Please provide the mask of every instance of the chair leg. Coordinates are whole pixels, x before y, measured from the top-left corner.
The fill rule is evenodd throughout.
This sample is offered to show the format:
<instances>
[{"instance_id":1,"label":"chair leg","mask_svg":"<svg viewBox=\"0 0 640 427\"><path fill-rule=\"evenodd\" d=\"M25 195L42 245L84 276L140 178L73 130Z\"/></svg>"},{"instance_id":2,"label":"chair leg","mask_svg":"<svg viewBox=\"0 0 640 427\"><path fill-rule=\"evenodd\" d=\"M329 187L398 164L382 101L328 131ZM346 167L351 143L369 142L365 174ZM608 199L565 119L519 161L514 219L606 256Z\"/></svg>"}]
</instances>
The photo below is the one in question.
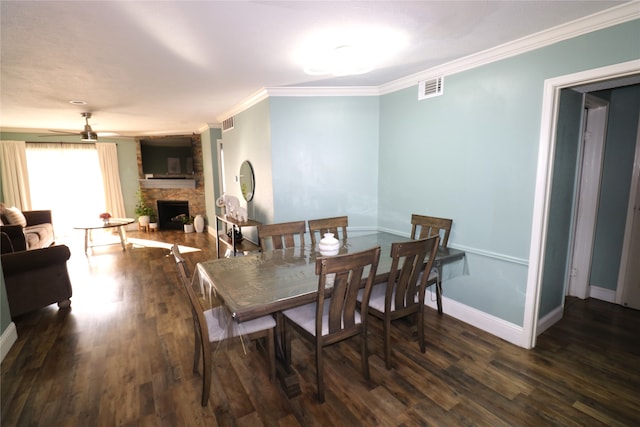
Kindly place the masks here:
<instances>
[{"instance_id":1,"label":"chair leg","mask_svg":"<svg viewBox=\"0 0 640 427\"><path fill-rule=\"evenodd\" d=\"M370 374L369 363L368 356L369 358L368 350L367 329L363 328L361 335L361 360L363 372L363 376L367 381L370 380Z\"/></svg>"},{"instance_id":2,"label":"chair leg","mask_svg":"<svg viewBox=\"0 0 640 427\"><path fill-rule=\"evenodd\" d=\"M419 308L417 330L419 343L421 352L424 353L426 352L426 348L424 332L424 304L422 303Z\"/></svg>"},{"instance_id":3,"label":"chair leg","mask_svg":"<svg viewBox=\"0 0 640 427\"><path fill-rule=\"evenodd\" d=\"M275 358L275 338L274 329L270 329L267 334L267 348L269 363L269 373L270 381L273 382L275 378L276 363Z\"/></svg>"},{"instance_id":4,"label":"chair leg","mask_svg":"<svg viewBox=\"0 0 640 427\"><path fill-rule=\"evenodd\" d=\"M193 371L194 373L198 373L199 369L199 364L200 354L202 350L200 333L197 324L196 324L194 330L195 328L194 337L194 354Z\"/></svg>"},{"instance_id":5,"label":"chair leg","mask_svg":"<svg viewBox=\"0 0 640 427\"><path fill-rule=\"evenodd\" d=\"M389 317L385 316L385 318L383 321L384 350L385 356L385 361L386 369L389 370L392 368L391 357L391 336L390 338L391 321Z\"/></svg>"},{"instance_id":6,"label":"chair leg","mask_svg":"<svg viewBox=\"0 0 640 427\"><path fill-rule=\"evenodd\" d=\"M211 382L212 370L212 358L211 353L212 352L208 351L203 354L203 382L202 399L201 404L203 407L207 405L209 398Z\"/></svg>"},{"instance_id":7,"label":"chair leg","mask_svg":"<svg viewBox=\"0 0 640 427\"><path fill-rule=\"evenodd\" d=\"M324 379L323 381L324 374L322 354L322 347L317 340L316 345L316 365L317 387L318 399L321 404L325 401L324 388Z\"/></svg>"},{"instance_id":8,"label":"chair leg","mask_svg":"<svg viewBox=\"0 0 640 427\"><path fill-rule=\"evenodd\" d=\"M442 315L443 312L442 307L442 283L439 278L436 283L436 293L437 305L438 315Z\"/></svg>"}]
</instances>

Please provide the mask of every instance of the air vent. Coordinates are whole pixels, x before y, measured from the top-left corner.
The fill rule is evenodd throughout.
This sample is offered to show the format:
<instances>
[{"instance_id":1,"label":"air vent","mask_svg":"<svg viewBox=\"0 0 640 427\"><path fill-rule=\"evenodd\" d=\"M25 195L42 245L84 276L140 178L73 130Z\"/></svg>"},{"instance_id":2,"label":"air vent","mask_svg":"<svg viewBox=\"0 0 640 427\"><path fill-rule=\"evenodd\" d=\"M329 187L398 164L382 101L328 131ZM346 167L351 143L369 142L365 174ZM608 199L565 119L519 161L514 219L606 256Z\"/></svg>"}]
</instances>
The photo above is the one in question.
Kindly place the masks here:
<instances>
[{"instance_id":1,"label":"air vent","mask_svg":"<svg viewBox=\"0 0 640 427\"><path fill-rule=\"evenodd\" d=\"M444 77L439 77L434 79L419 81L419 94L418 99L421 100L433 97L443 95L443 89Z\"/></svg>"},{"instance_id":2,"label":"air vent","mask_svg":"<svg viewBox=\"0 0 640 427\"><path fill-rule=\"evenodd\" d=\"M230 130L234 128L234 117L232 116L223 121L222 124L222 132L225 132Z\"/></svg>"}]
</instances>

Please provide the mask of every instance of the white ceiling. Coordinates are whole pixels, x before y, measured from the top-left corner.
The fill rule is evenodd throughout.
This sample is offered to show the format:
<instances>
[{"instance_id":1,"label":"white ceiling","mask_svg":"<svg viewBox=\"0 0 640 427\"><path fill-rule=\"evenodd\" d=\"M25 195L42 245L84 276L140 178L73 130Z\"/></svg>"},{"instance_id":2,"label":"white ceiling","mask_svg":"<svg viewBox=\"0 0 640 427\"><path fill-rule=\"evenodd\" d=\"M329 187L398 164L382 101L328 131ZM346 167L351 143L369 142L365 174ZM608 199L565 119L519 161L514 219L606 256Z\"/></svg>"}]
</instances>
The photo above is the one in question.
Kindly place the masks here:
<instances>
[{"instance_id":1,"label":"white ceiling","mask_svg":"<svg viewBox=\"0 0 640 427\"><path fill-rule=\"evenodd\" d=\"M2 130L35 129L81 130L84 122L80 112L91 111L93 130L115 132L124 135L180 134L197 132L208 124L216 124L226 113L263 88L286 87L332 87L379 86L431 68L619 5L618 1L250 1L2 1L0 5L0 52L1 58L0 115ZM410 41L408 47L370 73L358 76L330 78L306 75L294 56L302 41L317 31L365 28L374 25L406 31ZM87 100L87 106L70 105L69 100Z\"/></svg>"}]
</instances>

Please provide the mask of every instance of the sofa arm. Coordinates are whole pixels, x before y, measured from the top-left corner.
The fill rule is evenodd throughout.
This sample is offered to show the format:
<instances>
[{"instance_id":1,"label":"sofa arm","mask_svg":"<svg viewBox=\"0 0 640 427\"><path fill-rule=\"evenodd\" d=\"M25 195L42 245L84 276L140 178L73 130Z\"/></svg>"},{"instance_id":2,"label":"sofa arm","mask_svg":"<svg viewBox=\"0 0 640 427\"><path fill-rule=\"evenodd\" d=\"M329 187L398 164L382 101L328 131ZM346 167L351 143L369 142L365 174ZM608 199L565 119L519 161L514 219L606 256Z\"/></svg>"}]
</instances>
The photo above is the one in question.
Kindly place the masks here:
<instances>
[{"instance_id":1,"label":"sofa arm","mask_svg":"<svg viewBox=\"0 0 640 427\"><path fill-rule=\"evenodd\" d=\"M2 265L5 276L9 276L16 273L32 269L43 268L51 265L60 264L65 264L70 257L70 249L65 245L51 246L51 247L11 253L2 255Z\"/></svg>"},{"instance_id":2,"label":"sofa arm","mask_svg":"<svg viewBox=\"0 0 640 427\"><path fill-rule=\"evenodd\" d=\"M68 307L72 293L72 289L66 263L70 256L70 249L64 245L0 255L4 277L9 307L12 318L57 302L60 307Z\"/></svg>"},{"instance_id":3,"label":"sofa arm","mask_svg":"<svg viewBox=\"0 0 640 427\"><path fill-rule=\"evenodd\" d=\"M40 224L51 223L52 225L52 214L51 210L33 210L31 211L24 211L22 212L27 222L27 226L31 226Z\"/></svg>"},{"instance_id":4,"label":"sofa arm","mask_svg":"<svg viewBox=\"0 0 640 427\"><path fill-rule=\"evenodd\" d=\"M27 247L23 227L19 225L2 225L0 228L0 232L3 233L2 244L0 251L3 254L12 252L17 251L26 251ZM8 238L11 242L11 247L6 247L5 242L5 238Z\"/></svg>"}]
</instances>

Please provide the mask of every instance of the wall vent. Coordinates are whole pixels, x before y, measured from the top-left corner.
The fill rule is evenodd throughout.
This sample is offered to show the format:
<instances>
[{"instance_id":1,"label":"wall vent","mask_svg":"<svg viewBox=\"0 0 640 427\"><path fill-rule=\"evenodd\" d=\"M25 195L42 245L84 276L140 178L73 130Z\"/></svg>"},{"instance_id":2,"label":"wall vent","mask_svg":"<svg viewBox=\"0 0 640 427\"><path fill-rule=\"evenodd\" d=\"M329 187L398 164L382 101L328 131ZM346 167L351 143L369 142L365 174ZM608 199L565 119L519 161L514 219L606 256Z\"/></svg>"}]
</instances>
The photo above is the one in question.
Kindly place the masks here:
<instances>
[{"instance_id":1,"label":"wall vent","mask_svg":"<svg viewBox=\"0 0 640 427\"><path fill-rule=\"evenodd\" d=\"M222 124L222 132L225 132L230 130L234 128L234 117L232 116L223 121Z\"/></svg>"},{"instance_id":2,"label":"wall vent","mask_svg":"<svg viewBox=\"0 0 640 427\"><path fill-rule=\"evenodd\" d=\"M443 91L444 77L443 76L432 79L420 81L419 84L419 92L418 99L421 100L433 97L442 95Z\"/></svg>"}]
</instances>

